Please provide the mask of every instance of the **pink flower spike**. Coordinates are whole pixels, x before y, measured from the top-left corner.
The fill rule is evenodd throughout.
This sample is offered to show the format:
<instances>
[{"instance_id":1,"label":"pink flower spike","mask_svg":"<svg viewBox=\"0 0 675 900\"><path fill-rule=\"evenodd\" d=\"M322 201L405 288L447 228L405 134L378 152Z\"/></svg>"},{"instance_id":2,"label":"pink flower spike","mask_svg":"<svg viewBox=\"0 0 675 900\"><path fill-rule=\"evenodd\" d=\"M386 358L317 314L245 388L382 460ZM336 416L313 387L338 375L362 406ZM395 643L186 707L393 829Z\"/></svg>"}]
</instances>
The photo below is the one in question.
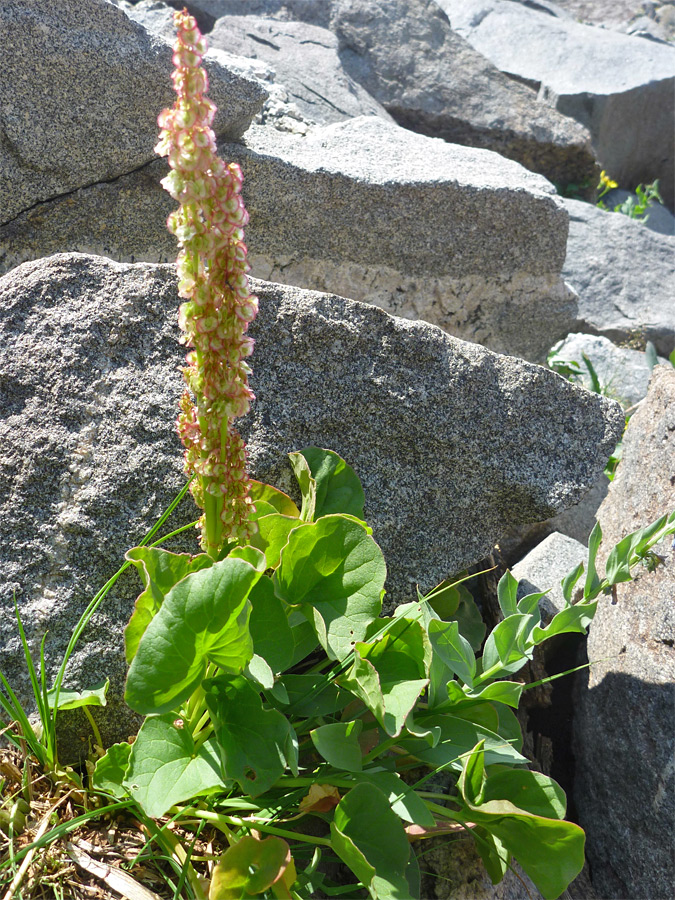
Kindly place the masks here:
<instances>
[{"instance_id":1,"label":"pink flower spike","mask_svg":"<svg viewBox=\"0 0 675 900\"><path fill-rule=\"evenodd\" d=\"M185 449L186 471L197 476L191 484L192 496L205 513L200 520L202 546L215 558L227 539L246 540L255 526L249 521L253 505L249 497L245 446L233 425L234 419L247 413L254 396L247 382L251 369L245 361L253 351L253 340L245 334L257 311L257 299L250 294L243 228L249 220L240 193L244 177L237 163L225 164L217 155L215 136L211 127L217 109L205 95L209 78L200 64L208 46L193 17L184 10L173 15L177 33L173 55L175 70L172 76L177 98L172 109L162 111L157 119L161 131L155 152L167 157L171 172L161 183L181 205L168 217L167 226L180 242L177 263L179 295L186 301L180 306L179 319L183 343L190 348L182 371L188 389L181 400L177 428Z\"/></svg>"}]
</instances>

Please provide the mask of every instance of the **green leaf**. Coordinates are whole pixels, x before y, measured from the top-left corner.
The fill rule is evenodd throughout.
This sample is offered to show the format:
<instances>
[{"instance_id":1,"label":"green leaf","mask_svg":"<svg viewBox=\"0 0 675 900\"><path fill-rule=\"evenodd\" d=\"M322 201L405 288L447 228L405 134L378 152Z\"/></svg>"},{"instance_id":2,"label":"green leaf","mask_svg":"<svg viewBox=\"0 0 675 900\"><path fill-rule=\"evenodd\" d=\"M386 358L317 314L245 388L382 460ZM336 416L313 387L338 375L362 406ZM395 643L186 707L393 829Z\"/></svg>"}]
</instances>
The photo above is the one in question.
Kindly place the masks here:
<instances>
[{"instance_id":1,"label":"green leaf","mask_svg":"<svg viewBox=\"0 0 675 900\"><path fill-rule=\"evenodd\" d=\"M129 796L123 783L128 766L131 752L131 743L121 742L112 745L97 762L92 779L92 786L95 790L109 794L119 799Z\"/></svg>"},{"instance_id":2,"label":"green leaf","mask_svg":"<svg viewBox=\"0 0 675 900\"><path fill-rule=\"evenodd\" d=\"M109 679L106 679L90 689L82 691L60 689L59 694L57 708L60 710L70 710L81 707L88 706L106 707L107 701L106 697L110 684ZM53 688L48 691L47 696L48 704L50 709L54 709L55 689Z\"/></svg>"},{"instance_id":3,"label":"green leaf","mask_svg":"<svg viewBox=\"0 0 675 900\"><path fill-rule=\"evenodd\" d=\"M584 852L585 836L582 828L569 822L535 816L519 810L507 801L492 801L469 811L468 819L490 831L517 860L546 900L556 900L581 871L585 860Z\"/></svg>"},{"instance_id":4,"label":"green leaf","mask_svg":"<svg viewBox=\"0 0 675 900\"><path fill-rule=\"evenodd\" d=\"M292 655L291 660L285 668L291 669L303 660L319 646L319 641L313 626L307 619L305 615L299 610L291 609L288 614L288 623L291 629L292 641Z\"/></svg>"},{"instance_id":5,"label":"green leaf","mask_svg":"<svg viewBox=\"0 0 675 900\"><path fill-rule=\"evenodd\" d=\"M643 528L629 534L616 544L609 554L606 563L606 577L610 585L632 580L630 569L632 564L652 546L657 543L667 535L675 531L675 511L669 515L665 515Z\"/></svg>"},{"instance_id":6,"label":"green leaf","mask_svg":"<svg viewBox=\"0 0 675 900\"><path fill-rule=\"evenodd\" d=\"M460 635L467 640L475 652L479 650L485 637L486 627L476 603L469 590L463 585L459 585L459 604L456 611L450 618L458 623Z\"/></svg>"},{"instance_id":7,"label":"green leaf","mask_svg":"<svg viewBox=\"0 0 675 900\"><path fill-rule=\"evenodd\" d=\"M292 862L290 848L283 839L271 836L261 840L245 834L223 853L214 870L209 891L209 900L240 900L245 897L259 896L273 886L283 875Z\"/></svg>"},{"instance_id":8,"label":"green leaf","mask_svg":"<svg viewBox=\"0 0 675 900\"><path fill-rule=\"evenodd\" d=\"M517 612L527 616L534 616L537 623L541 620L539 601L549 592L547 591L532 593L525 596L517 603Z\"/></svg>"},{"instance_id":9,"label":"green leaf","mask_svg":"<svg viewBox=\"0 0 675 900\"><path fill-rule=\"evenodd\" d=\"M227 558L232 559L242 559L263 575L267 567L264 552L251 545L241 545L235 547L227 554Z\"/></svg>"},{"instance_id":10,"label":"green leaf","mask_svg":"<svg viewBox=\"0 0 675 900\"><path fill-rule=\"evenodd\" d=\"M397 773L382 771L365 771L355 776L354 780L358 783L365 781L376 786L388 799L392 810L401 818L411 823L427 828L435 827L436 822L424 801L410 786L405 783Z\"/></svg>"},{"instance_id":11,"label":"green leaf","mask_svg":"<svg viewBox=\"0 0 675 900\"><path fill-rule=\"evenodd\" d=\"M203 679L209 660L230 674L241 672L253 655L253 647L248 627L248 621L251 608L247 598L252 587L261 577L261 572L242 559L227 558L177 583L167 595L162 606L149 625L141 640L127 677L125 700L131 708L143 714L163 713L175 708L188 698Z\"/></svg>"},{"instance_id":12,"label":"green leaf","mask_svg":"<svg viewBox=\"0 0 675 900\"><path fill-rule=\"evenodd\" d=\"M670 363L675 367L675 349L670 353L668 358Z\"/></svg>"},{"instance_id":13,"label":"green leaf","mask_svg":"<svg viewBox=\"0 0 675 900\"><path fill-rule=\"evenodd\" d=\"M532 632L532 640L536 645L557 634L570 633L580 633L585 634L594 617L597 606L597 601L589 603L583 602L563 609L555 615L546 628L535 627Z\"/></svg>"},{"instance_id":14,"label":"green leaf","mask_svg":"<svg viewBox=\"0 0 675 900\"><path fill-rule=\"evenodd\" d=\"M269 789L283 773L286 766L286 745L290 732L290 725L285 716L275 709L265 709L258 693L244 677L217 676L203 681L207 706L214 722L217 742L220 750L223 768L226 777L236 780L244 792L255 797Z\"/></svg>"},{"instance_id":15,"label":"green leaf","mask_svg":"<svg viewBox=\"0 0 675 900\"><path fill-rule=\"evenodd\" d=\"M571 604L574 589L585 569L584 563L582 561L578 566L570 571L561 581L562 591L564 599L567 604Z\"/></svg>"},{"instance_id":16,"label":"green leaf","mask_svg":"<svg viewBox=\"0 0 675 900\"><path fill-rule=\"evenodd\" d=\"M524 770L507 774L501 768L495 776L494 788L490 788L490 777L485 786L485 803L475 803L472 798L471 767L477 755L481 755L481 746L476 744L458 782L460 794L467 807L467 811L453 814L461 821L470 821L482 827L495 837L517 860L547 900L555 900L579 873L584 865L584 833L579 827L557 818L560 808L560 795L558 786L550 779ZM535 814L518 806L510 799L488 799L488 796L505 792L518 797L535 810L543 809L555 812L555 819Z\"/></svg>"},{"instance_id":17,"label":"green leaf","mask_svg":"<svg viewBox=\"0 0 675 900\"><path fill-rule=\"evenodd\" d=\"M520 698L525 687L524 682L516 682L504 680L500 680L491 683L481 690L477 692L469 692L465 696L472 699L480 699L483 701L490 701L505 704L518 710Z\"/></svg>"},{"instance_id":18,"label":"green leaf","mask_svg":"<svg viewBox=\"0 0 675 900\"><path fill-rule=\"evenodd\" d=\"M264 504L284 516L288 516L299 518L300 512L292 499L285 493L267 484L254 480L249 480L249 495L257 507L259 503Z\"/></svg>"},{"instance_id":19,"label":"green leaf","mask_svg":"<svg viewBox=\"0 0 675 900\"><path fill-rule=\"evenodd\" d=\"M421 897L421 874L416 853L411 849L405 873L406 880L408 885L408 897L414 900Z\"/></svg>"},{"instance_id":20,"label":"green leaf","mask_svg":"<svg viewBox=\"0 0 675 900\"><path fill-rule=\"evenodd\" d=\"M281 561L273 577L276 594L290 605L301 605L303 613L313 625L320 642L330 657L342 660L351 652L356 642L364 637L367 627L379 614L381 607L381 594L386 576L386 568L381 550L372 538L356 522L338 515L328 515L314 523L302 525L292 531L281 555Z\"/></svg>"},{"instance_id":21,"label":"green leaf","mask_svg":"<svg viewBox=\"0 0 675 900\"><path fill-rule=\"evenodd\" d=\"M410 847L401 821L391 809L387 797L372 784L360 783L347 793L336 807L331 828L331 842L336 853L369 890L371 897L376 899L409 900L408 885L405 874L410 852Z\"/></svg>"},{"instance_id":22,"label":"green leaf","mask_svg":"<svg viewBox=\"0 0 675 900\"><path fill-rule=\"evenodd\" d=\"M316 481L313 477L308 462L300 452L293 452L288 454L289 460L300 489L302 497L302 506L300 514L300 519L304 522L311 522L315 520L316 497L316 492L317 488Z\"/></svg>"},{"instance_id":23,"label":"green leaf","mask_svg":"<svg viewBox=\"0 0 675 900\"><path fill-rule=\"evenodd\" d=\"M288 540L289 533L299 525L299 519L275 513L271 515L265 515L257 519L258 532L250 538L250 543L264 553L266 562L266 568L276 568L279 563L281 552Z\"/></svg>"},{"instance_id":24,"label":"green leaf","mask_svg":"<svg viewBox=\"0 0 675 900\"><path fill-rule=\"evenodd\" d=\"M470 753L480 740L485 740L485 766L500 763L513 765L525 763L526 759L503 737L488 728L458 716L446 714L420 717L420 722L426 727L436 727L440 729L441 737L435 747L430 747L426 741L415 738L406 738L401 741L401 745L417 758L435 768L443 766L459 772L462 768L464 755Z\"/></svg>"},{"instance_id":25,"label":"green leaf","mask_svg":"<svg viewBox=\"0 0 675 900\"><path fill-rule=\"evenodd\" d=\"M316 497L314 519L331 514L343 513L355 516L359 519L364 519L363 509L365 500L362 486L353 469L337 454L332 451L312 446L300 451L307 463L316 485Z\"/></svg>"},{"instance_id":26,"label":"green leaf","mask_svg":"<svg viewBox=\"0 0 675 900\"><path fill-rule=\"evenodd\" d=\"M602 539L602 532L600 524L596 522L589 536L588 545L589 551L587 565L587 574L585 582L583 595L584 599L596 596L600 587L600 580L597 573L595 563L596 555Z\"/></svg>"},{"instance_id":27,"label":"green leaf","mask_svg":"<svg viewBox=\"0 0 675 900\"><path fill-rule=\"evenodd\" d=\"M480 805L484 799L485 787L487 779L485 774L484 755L485 742L483 738L474 748L469 757L465 759L462 775L462 792L467 802L473 805Z\"/></svg>"},{"instance_id":28,"label":"green leaf","mask_svg":"<svg viewBox=\"0 0 675 900\"><path fill-rule=\"evenodd\" d=\"M129 762L123 785L148 815L153 818L162 817L173 805L227 786L222 778L217 748L213 738L209 738L197 750L190 729L175 726L176 717L172 714L146 718L132 746Z\"/></svg>"},{"instance_id":29,"label":"green leaf","mask_svg":"<svg viewBox=\"0 0 675 900\"><path fill-rule=\"evenodd\" d=\"M428 633L433 648L447 668L460 678L468 687L473 687L473 681L476 671L476 663L473 649L469 642L459 633L459 624L455 622L430 621Z\"/></svg>"},{"instance_id":30,"label":"green leaf","mask_svg":"<svg viewBox=\"0 0 675 900\"><path fill-rule=\"evenodd\" d=\"M482 802L489 802L493 800L508 800L520 809L541 817L563 819L566 811L566 799L564 791L553 779L541 773L524 769L517 769L498 766L492 768L486 782Z\"/></svg>"},{"instance_id":31,"label":"green leaf","mask_svg":"<svg viewBox=\"0 0 675 900\"><path fill-rule=\"evenodd\" d=\"M265 659L255 653L244 670L245 676L255 684L256 684L259 690L272 690L274 686L274 674Z\"/></svg>"},{"instance_id":32,"label":"green leaf","mask_svg":"<svg viewBox=\"0 0 675 900\"><path fill-rule=\"evenodd\" d=\"M477 826L473 830L476 847L488 874L493 884L501 882L508 868L508 863L510 859L510 854L499 839L484 828Z\"/></svg>"},{"instance_id":33,"label":"green leaf","mask_svg":"<svg viewBox=\"0 0 675 900\"><path fill-rule=\"evenodd\" d=\"M517 592L518 582L508 569L499 581L497 590L498 592L498 602L505 618L517 613Z\"/></svg>"},{"instance_id":34,"label":"green leaf","mask_svg":"<svg viewBox=\"0 0 675 900\"><path fill-rule=\"evenodd\" d=\"M361 719L349 722L341 722L324 725L310 731L310 736L314 745L323 758L331 765L336 768L352 772L360 772L362 768L362 753L358 738L362 729Z\"/></svg>"},{"instance_id":35,"label":"green leaf","mask_svg":"<svg viewBox=\"0 0 675 900\"><path fill-rule=\"evenodd\" d=\"M280 680L288 693L288 699L293 715L308 718L312 718L332 715L342 710L352 699L348 692L340 689L336 683L329 680L324 673L313 673L304 675L286 674Z\"/></svg>"},{"instance_id":36,"label":"green leaf","mask_svg":"<svg viewBox=\"0 0 675 900\"><path fill-rule=\"evenodd\" d=\"M188 554L175 554L159 548L143 546L130 549L124 557L135 565L139 573L144 589L137 599L133 613L124 633L126 662L130 664L134 657L140 640L150 622L161 606L166 595L177 583L192 573L211 566L214 561L206 554L200 554L194 557Z\"/></svg>"},{"instance_id":37,"label":"green leaf","mask_svg":"<svg viewBox=\"0 0 675 900\"><path fill-rule=\"evenodd\" d=\"M276 597L271 579L263 576L254 584L249 594L249 600L251 607L249 626L254 652L265 660L274 673L280 673L290 666L293 660L294 638L283 603Z\"/></svg>"},{"instance_id":38,"label":"green leaf","mask_svg":"<svg viewBox=\"0 0 675 900\"><path fill-rule=\"evenodd\" d=\"M356 643L354 662L350 671L339 679L340 685L351 691L365 703L388 734L394 736L400 734L407 718L428 683L427 673L431 660L431 651L426 634L418 621L400 618L378 620L386 625L388 631L372 643Z\"/></svg>"},{"instance_id":39,"label":"green leaf","mask_svg":"<svg viewBox=\"0 0 675 900\"><path fill-rule=\"evenodd\" d=\"M455 585L450 580L446 580L434 588L429 596L428 604L441 619L447 620L451 618L457 610L460 602L460 589L461 585Z\"/></svg>"},{"instance_id":40,"label":"green leaf","mask_svg":"<svg viewBox=\"0 0 675 900\"><path fill-rule=\"evenodd\" d=\"M527 646L527 639L538 618L533 616L523 615L516 612L498 624L489 635L484 646L482 660L483 677L494 678L519 671L528 659L532 657L532 651Z\"/></svg>"}]
</instances>

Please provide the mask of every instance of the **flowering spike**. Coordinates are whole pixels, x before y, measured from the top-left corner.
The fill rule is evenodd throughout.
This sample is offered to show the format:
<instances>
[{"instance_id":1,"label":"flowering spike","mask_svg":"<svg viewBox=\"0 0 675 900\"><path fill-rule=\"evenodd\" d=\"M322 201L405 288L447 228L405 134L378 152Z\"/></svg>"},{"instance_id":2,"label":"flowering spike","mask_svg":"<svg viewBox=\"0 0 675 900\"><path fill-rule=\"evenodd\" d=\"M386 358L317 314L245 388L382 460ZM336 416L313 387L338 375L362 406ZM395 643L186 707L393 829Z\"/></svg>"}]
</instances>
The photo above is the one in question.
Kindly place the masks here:
<instances>
[{"instance_id":1,"label":"flowering spike","mask_svg":"<svg viewBox=\"0 0 675 900\"><path fill-rule=\"evenodd\" d=\"M249 515L254 509L249 496L245 445L231 422L247 413L254 396L247 383L250 367L246 361L253 349L253 341L245 332L257 313L257 298L249 293L243 228L249 219L240 195L243 177L238 164L225 165L216 154L215 136L210 126L217 108L205 95L209 80L200 65L207 46L194 18L185 10L173 14L177 35L173 48L174 72L172 78L177 97L172 109L164 109L157 119L161 130L155 153L168 158L171 171L161 184L181 206L168 217L167 226L181 245L177 261L179 295L186 301L180 307L179 322L188 351L183 372L187 388L181 400L177 427L185 448L186 473L195 475L191 489L195 502L205 511L200 521L202 547L216 559L226 540L245 541L255 529Z\"/></svg>"}]
</instances>

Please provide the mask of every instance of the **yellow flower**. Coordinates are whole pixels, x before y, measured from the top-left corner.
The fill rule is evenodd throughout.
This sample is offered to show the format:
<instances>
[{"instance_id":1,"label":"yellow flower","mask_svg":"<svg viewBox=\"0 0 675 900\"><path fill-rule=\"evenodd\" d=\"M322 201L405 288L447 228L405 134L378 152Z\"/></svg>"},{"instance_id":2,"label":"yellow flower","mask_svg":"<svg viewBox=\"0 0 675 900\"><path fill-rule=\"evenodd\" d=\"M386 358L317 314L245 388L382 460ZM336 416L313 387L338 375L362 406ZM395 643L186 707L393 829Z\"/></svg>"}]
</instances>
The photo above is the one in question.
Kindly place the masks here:
<instances>
[{"instance_id":1,"label":"yellow flower","mask_svg":"<svg viewBox=\"0 0 675 900\"><path fill-rule=\"evenodd\" d=\"M610 190L618 187L618 183L609 178L609 177L603 169L600 175L600 182L598 185L598 189L602 187L606 187L606 190Z\"/></svg>"}]
</instances>

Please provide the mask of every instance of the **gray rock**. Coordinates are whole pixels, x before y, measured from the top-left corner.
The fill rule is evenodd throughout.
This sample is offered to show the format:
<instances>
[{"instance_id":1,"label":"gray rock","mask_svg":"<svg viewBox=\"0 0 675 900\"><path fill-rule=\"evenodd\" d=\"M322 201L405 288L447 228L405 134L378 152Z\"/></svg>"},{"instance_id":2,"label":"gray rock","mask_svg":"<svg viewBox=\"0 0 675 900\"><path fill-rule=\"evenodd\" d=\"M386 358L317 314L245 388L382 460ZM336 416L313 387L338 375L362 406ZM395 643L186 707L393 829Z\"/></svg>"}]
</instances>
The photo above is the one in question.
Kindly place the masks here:
<instances>
[{"instance_id":1,"label":"gray rock","mask_svg":"<svg viewBox=\"0 0 675 900\"><path fill-rule=\"evenodd\" d=\"M584 355L588 358L599 380L602 393L622 403L625 409L632 407L646 396L652 372L652 368L644 352L627 348L618 347L607 338L585 334L571 334L555 348L555 360L578 363L581 373L576 383L581 383L588 389L592 389L592 376L583 359Z\"/></svg>"},{"instance_id":2,"label":"gray rock","mask_svg":"<svg viewBox=\"0 0 675 900\"><path fill-rule=\"evenodd\" d=\"M672 850L675 839L675 769L672 762L675 749L675 620L673 600L675 593L675 560L669 537L657 550L666 562L653 573L641 570L634 582L618 585L614 596L601 597L588 639L588 658L596 662L580 682L575 721L576 784L575 798L580 820L587 834L587 849L595 889L601 897L663 899L671 895L675 876ZM675 509L675 369L657 366L647 398L628 424L623 457L598 516L604 533L604 555L624 535Z\"/></svg>"},{"instance_id":3,"label":"gray rock","mask_svg":"<svg viewBox=\"0 0 675 900\"><path fill-rule=\"evenodd\" d=\"M3 78L0 84L0 195L4 198L0 220L3 224L40 202L97 182L108 181L139 168L153 158L157 134L157 113L175 100L169 76L173 69L170 45L147 31L105 0L84 0L75 4L66 0L54 0L48 4L35 0L5 0L0 7L0 27L4 58ZM244 79L211 60L205 64L211 80L210 95L220 110L214 126L216 134L234 139L241 135L262 105L265 93L259 82Z\"/></svg>"},{"instance_id":4,"label":"gray rock","mask_svg":"<svg viewBox=\"0 0 675 900\"><path fill-rule=\"evenodd\" d=\"M675 218L668 208L653 200L649 205L648 210L639 221L650 230L671 236L675 236ZM608 211L617 211L616 207L625 203L629 198L635 202L639 199L637 194L617 187L609 192L601 199Z\"/></svg>"},{"instance_id":5,"label":"gray rock","mask_svg":"<svg viewBox=\"0 0 675 900\"><path fill-rule=\"evenodd\" d=\"M228 42L215 40L212 32L215 22L214 18L190 6L199 19L206 20L202 26L204 34L208 30L209 49L206 56L207 61L214 60L231 72L247 79L262 82L263 89L268 95L262 107L253 120L258 124L268 124L281 130L304 134L315 120L305 116L293 101L287 89L276 81L277 75L275 70L261 59L253 57L261 45L251 40L250 56L242 56L221 48ZM175 33L173 18L174 9L159 0L143 0L133 6L125 0L120 0L127 15L148 29L173 42ZM373 108L378 105L365 94L364 108ZM381 109L381 114L389 119L387 112ZM243 41L234 41L239 46L243 46Z\"/></svg>"},{"instance_id":6,"label":"gray rock","mask_svg":"<svg viewBox=\"0 0 675 900\"><path fill-rule=\"evenodd\" d=\"M561 184L591 181L596 177L595 160L590 147L590 136L585 128L536 101L534 92L506 77L451 30L447 18L433 0L319 0L315 2L264 0L240 3L223 0L198 0L199 7L214 15L234 13L296 20L331 28L339 40L339 56L344 69L393 115L401 125L423 134L440 137L454 143L494 150Z\"/></svg>"},{"instance_id":7,"label":"gray rock","mask_svg":"<svg viewBox=\"0 0 675 900\"><path fill-rule=\"evenodd\" d=\"M391 122L389 114L362 87L346 74L338 56L338 40L331 31L301 22L279 21L244 15L220 17L208 37L210 46L239 55L263 60L275 69L277 81L283 85L305 118L318 123L338 122L360 115L378 115Z\"/></svg>"},{"instance_id":8,"label":"gray rock","mask_svg":"<svg viewBox=\"0 0 675 900\"><path fill-rule=\"evenodd\" d=\"M418 581L423 591L486 554L509 522L540 519L575 501L597 475L623 424L620 407L569 383L545 369L459 341L428 324L393 318L375 307L299 289L254 282L262 310L251 331L257 341L253 384L258 400L243 427L255 476L287 488L292 479L285 453L311 443L335 449L353 465L365 485L368 518L389 562L388 607L413 595ZM51 677L76 620L95 591L118 569L126 549L141 538L183 483L181 449L173 427L181 384L177 363L182 356L175 319L178 302L173 265L121 264L99 257L65 254L26 264L0 278L0 384L2 388L0 491L0 573L2 669L26 700L28 690L11 612L14 592L34 645L48 628L46 652ZM74 656L69 681L86 685L109 673L119 698L124 669L120 634L139 588L131 576L117 582ZM130 724L113 702L103 720L105 739L125 737ZM178 527L196 516L188 499L169 524ZM172 549L197 549L190 531Z\"/></svg>"},{"instance_id":9,"label":"gray rock","mask_svg":"<svg viewBox=\"0 0 675 900\"><path fill-rule=\"evenodd\" d=\"M451 29L447 18L433 0L363 0L357 4L344 0L334 0L331 26L340 40L340 55L344 68L384 105L398 123L418 132L468 146L494 150L559 184L580 183L595 177L595 159L590 146L590 136L585 128L539 103L531 90L507 78Z\"/></svg>"},{"instance_id":10,"label":"gray rock","mask_svg":"<svg viewBox=\"0 0 675 900\"><path fill-rule=\"evenodd\" d=\"M655 0L605 0L559 0L559 5L575 17L590 23L602 25L631 33L637 27L642 35L670 41L675 40L675 1L655 2Z\"/></svg>"},{"instance_id":11,"label":"gray rock","mask_svg":"<svg viewBox=\"0 0 675 900\"><path fill-rule=\"evenodd\" d=\"M257 16L285 21L299 21L325 28L329 27L334 0L195 0L191 1L191 6L216 19L228 15L246 15Z\"/></svg>"},{"instance_id":12,"label":"gray rock","mask_svg":"<svg viewBox=\"0 0 675 900\"><path fill-rule=\"evenodd\" d=\"M576 298L559 276L567 240L567 214L546 180L497 155L420 136L374 117L362 117L312 130L306 137L280 133L277 129L251 127L243 144L221 145L221 156L241 163L245 177L244 195L252 220L247 232L253 275L269 280L338 293L379 305L394 314L427 320L460 337L533 360L543 360L550 345L570 332L577 317ZM174 204L157 184L167 169L161 160L112 185L100 184L31 211L0 231L0 266L3 271L23 260L65 250L101 253L117 259L161 261L175 258L174 241L163 225Z\"/></svg>"},{"instance_id":13,"label":"gray rock","mask_svg":"<svg viewBox=\"0 0 675 900\"><path fill-rule=\"evenodd\" d=\"M523 558L512 570L512 575L519 581L518 596L519 600L528 594L549 591L539 602L543 625L547 625L556 614L566 606L560 583L562 578L582 562L586 562L588 555L588 548L581 543L565 535L555 532L549 535Z\"/></svg>"},{"instance_id":14,"label":"gray rock","mask_svg":"<svg viewBox=\"0 0 675 900\"><path fill-rule=\"evenodd\" d=\"M665 202L671 209L675 200L673 134L675 130L675 107L673 103L675 48L665 44L588 26L507 0L438 0L456 30L503 72L540 86L540 99L588 127L592 136L594 149L603 167L621 187L632 189L639 183L648 183L659 177Z\"/></svg>"},{"instance_id":15,"label":"gray rock","mask_svg":"<svg viewBox=\"0 0 675 900\"><path fill-rule=\"evenodd\" d=\"M653 342L659 354L667 357L675 347L675 273L673 264L675 256L675 239L648 230L640 223L621 214L606 212L579 201L565 200L564 204L570 215L570 229L563 275L579 296L579 318L574 330L603 335L616 343L633 341L636 337Z\"/></svg>"},{"instance_id":16,"label":"gray rock","mask_svg":"<svg viewBox=\"0 0 675 900\"><path fill-rule=\"evenodd\" d=\"M561 207L545 180L494 154L412 134L374 117L361 117L313 131L304 138L283 135L270 129L251 128L247 134L245 150L236 144L223 148L223 155L239 160L247 182L243 192L256 224L248 232L253 274L264 279L338 293L380 306L393 314L428 321L464 339L532 360L544 359L543 338L569 322L577 300L556 273L565 229Z\"/></svg>"},{"instance_id":17,"label":"gray rock","mask_svg":"<svg viewBox=\"0 0 675 900\"><path fill-rule=\"evenodd\" d=\"M515 565L534 547L539 544L550 534L559 533L587 547L589 536L596 522L596 516L599 508L606 496L610 481L603 472L579 502L543 522L510 528L500 540L498 547L500 555L508 565Z\"/></svg>"}]
</instances>

